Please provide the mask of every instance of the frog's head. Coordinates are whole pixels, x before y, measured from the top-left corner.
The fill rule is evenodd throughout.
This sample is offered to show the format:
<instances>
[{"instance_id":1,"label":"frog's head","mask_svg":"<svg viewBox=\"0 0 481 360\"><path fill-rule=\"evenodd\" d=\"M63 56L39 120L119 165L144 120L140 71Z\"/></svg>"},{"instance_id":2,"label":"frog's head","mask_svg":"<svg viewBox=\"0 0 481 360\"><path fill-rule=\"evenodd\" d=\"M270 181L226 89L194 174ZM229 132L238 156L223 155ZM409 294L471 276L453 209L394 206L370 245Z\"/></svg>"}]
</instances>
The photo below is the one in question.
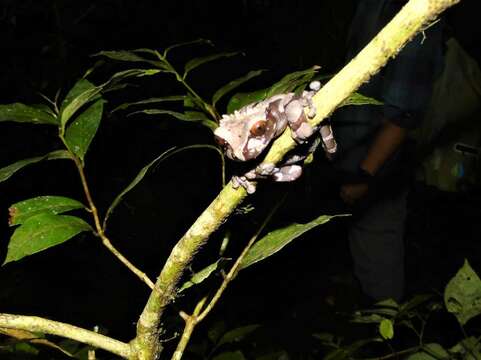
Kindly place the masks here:
<instances>
[{"instance_id":1,"label":"frog's head","mask_svg":"<svg viewBox=\"0 0 481 360\"><path fill-rule=\"evenodd\" d=\"M230 159L240 161L245 161L253 159L263 152L273 139L279 135L281 126L285 128L285 124L280 124L283 120L280 121L278 106L271 106L272 103L261 102L253 105L248 105L233 113L228 115L223 115L219 126L214 132L217 143L222 146L226 154Z\"/></svg>"}]
</instances>

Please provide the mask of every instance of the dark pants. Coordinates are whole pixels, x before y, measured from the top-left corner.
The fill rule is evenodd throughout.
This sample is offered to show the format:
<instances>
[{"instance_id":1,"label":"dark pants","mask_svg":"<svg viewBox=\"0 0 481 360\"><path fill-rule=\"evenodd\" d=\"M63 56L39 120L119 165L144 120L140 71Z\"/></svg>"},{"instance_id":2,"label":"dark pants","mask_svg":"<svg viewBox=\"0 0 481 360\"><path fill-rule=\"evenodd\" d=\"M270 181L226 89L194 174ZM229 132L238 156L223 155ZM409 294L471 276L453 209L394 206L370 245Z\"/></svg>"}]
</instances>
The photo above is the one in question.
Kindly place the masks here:
<instances>
[{"instance_id":1,"label":"dark pants","mask_svg":"<svg viewBox=\"0 0 481 360\"><path fill-rule=\"evenodd\" d=\"M350 248L354 263L354 273L359 280L364 293L374 300L392 298L397 301L401 300L404 290L404 225L406 217L406 206L407 190L402 189L395 194L381 196L377 194L353 214L352 224L349 233Z\"/></svg>"}]
</instances>

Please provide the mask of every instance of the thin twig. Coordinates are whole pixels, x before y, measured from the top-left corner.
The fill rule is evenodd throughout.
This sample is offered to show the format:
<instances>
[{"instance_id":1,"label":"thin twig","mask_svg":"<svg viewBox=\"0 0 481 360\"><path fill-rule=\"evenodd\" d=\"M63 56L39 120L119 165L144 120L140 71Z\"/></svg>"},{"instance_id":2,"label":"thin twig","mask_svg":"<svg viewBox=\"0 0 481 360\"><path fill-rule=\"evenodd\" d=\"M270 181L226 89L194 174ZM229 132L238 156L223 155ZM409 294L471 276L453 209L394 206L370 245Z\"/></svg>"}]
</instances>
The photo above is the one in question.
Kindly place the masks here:
<instances>
[{"instance_id":1,"label":"thin twig","mask_svg":"<svg viewBox=\"0 0 481 360\"><path fill-rule=\"evenodd\" d=\"M143 272L134 265L114 247L109 238L106 236L101 224L99 214L92 197L81 161L78 157L69 150L72 158L77 168L88 204L88 206L94 220L95 227L97 234L101 239L104 246L120 261L131 271L147 285L150 289L154 289L154 282ZM68 150L66 142L61 135L61 138Z\"/></svg>"},{"instance_id":2,"label":"thin twig","mask_svg":"<svg viewBox=\"0 0 481 360\"><path fill-rule=\"evenodd\" d=\"M201 299L196 306L193 314L189 315L182 311L180 312L180 316L184 319L186 323L181 339L171 360L180 360L193 332L196 325L200 323L206 317L216 304L229 284L235 277L244 258L267 224L280 206L285 201L286 196L284 196L271 211L256 232L251 238L231 268L229 272L224 278L222 283L208 304L202 311L202 309L207 299L207 296Z\"/></svg>"},{"instance_id":3,"label":"thin twig","mask_svg":"<svg viewBox=\"0 0 481 360\"><path fill-rule=\"evenodd\" d=\"M88 350L88 360L96 360L96 352L95 348L93 348ZM95 325L97 326L94 326L94 332L97 333L99 332L99 326Z\"/></svg>"},{"instance_id":4,"label":"thin twig","mask_svg":"<svg viewBox=\"0 0 481 360\"><path fill-rule=\"evenodd\" d=\"M230 282L234 279L238 272L243 260L249 251L252 246L255 242L275 213L281 205L286 199L287 195L286 195L280 200L279 200L275 206L268 215L256 232L251 238L248 243L239 256L224 279L221 285L217 291L214 295L209 303L202 312L197 318L198 322L202 321L214 307L220 298Z\"/></svg>"},{"instance_id":5,"label":"thin twig","mask_svg":"<svg viewBox=\"0 0 481 360\"><path fill-rule=\"evenodd\" d=\"M33 316L25 316L9 314L0 314L0 328L25 330L33 332L37 332L64 337L105 350L125 358L131 358L131 350L130 345L98 333L68 324Z\"/></svg>"},{"instance_id":6,"label":"thin twig","mask_svg":"<svg viewBox=\"0 0 481 360\"><path fill-rule=\"evenodd\" d=\"M195 327L199 323L198 316L207 299L207 296L203 297L197 304L192 315L189 315L182 311L181 310L180 315L185 321L185 326L181 338L173 355L171 360L179 360L181 359L186 348L189 342L191 336Z\"/></svg>"},{"instance_id":7,"label":"thin twig","mask_svg":"<svg viewBox=\"0 0 481 360\"><path fill-rule=\"evenodd\" d=\"M177 81L181 83L194 98L201 103L202 103L205 109L216 122L220 117L216 110L208 103L194 90L190 86L185 80L177 71L172 64L168 61L166 56L162 55L157 51L155 51L156 56L158 57L160 61L164 63L171 73L175 75Z\"/></svg>"}]
</instances>

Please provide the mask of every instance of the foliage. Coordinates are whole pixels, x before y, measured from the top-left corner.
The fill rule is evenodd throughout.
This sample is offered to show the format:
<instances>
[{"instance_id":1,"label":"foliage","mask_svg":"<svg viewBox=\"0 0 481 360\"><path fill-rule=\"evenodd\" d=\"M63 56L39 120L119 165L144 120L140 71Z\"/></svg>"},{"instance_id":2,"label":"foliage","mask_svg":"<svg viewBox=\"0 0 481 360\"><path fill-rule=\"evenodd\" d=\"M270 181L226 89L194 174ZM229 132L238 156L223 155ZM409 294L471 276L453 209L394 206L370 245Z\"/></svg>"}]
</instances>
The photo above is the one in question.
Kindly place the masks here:
<instances>
[{"instance_id":1,"label":"foliage","mask_svg":"<svg viewBox=\"0 0 481 360\"><path fill-rule=\"evenodd\" d=\"M478 304L480 298L479 291L479 283L474 288L472 283L480 280L477 275L466 260L459 272L451 279L444 291L444 304L432 295L424 294L415 296L401 305L391 299L376 303L370 308L356 311L353 315L352 322L366 325L370 327L374 326L371 337L357 340L349 344L344 344L341 338L328 333L316 334L312 335L326 348L331 350L323 359L346 359L359 358L359 355L373 357L377 359L397 358L401 355L410 360L459 359L478 359L481 354L480 336L470 336L463 330L455 345L445 346L426 335L429 331L429 320L434 313L446 310L454 315L462 329L468 319L481 315L481 308ZM398 331L403 337L402 343L398 341ZM376 343L386 345L383 347L371 347ZM453 334L455 329L443 329ZM410 347L394 349L397 346L406 346ZM453 306L454 298L458 306ZM463 306L459 304L469 304L469 306ZM409 334L405 334L404 330L408 330Z\"/></svg>"},{"instance_id":2,"label":"foliage","mask_svg":"<svg viewBox=\"0 0 481 360\"><path fill-rule=\"evenodd\" d=\"M19 123L56 127L58 146L45 155L19 160L0 169L0 182L6 181L25 167L46 160L63 159L73 163L78 172L86 202L58 195L41 195L10 205L9 225L16 228L10 239L4 264L20 260L66 242L82 232L90 233L100 238L107 249L152 289L153 282L113 246L106 234L108 220L118 205L132 189L139 185L154 165L182 151L203 149L213 149L221 156L222 184L225 184L224 156L219 146L208 144L195 144L176 149L172 148L166 150L142 168L131 182L114 198L102 217L97 209L84 169L88 160L87 154L105 115L106 95L113 91L124 89L130 79L170 74L185 90L184 94L150 98L124 103L115 108L110 112L129 111L128 116L143 114L159 116L168 115L180 121L204 126L211 130L216 128L222 112L216 107L222 99L248 81L261 75L265 70L253 70L238 78L230 81L213 93L209 102L200 96L187 81L192 73L207 63L239 55L239 52L223 52L188 60L180 71L170 63L170 53L181 47L204 44L211 45L209 41L200 40L174 45L162 51L149 49L142 49L98 52L95 56L141 67L119 71L98 86L86 78L97 72L98 64L86 71L84 77L78 79L63 98L58 91L54 100L42 95L45 103L38 105L28 105L21 103L0 105L0 122L11 121ZM227 285L239 271L273 255L307 231L330 220L336 216L322 215L305 224L293 223L271 231L263 237L259 236L273 213L272 211L235 262L222 256L229 242L226 236L218 259L194 274L177 290L195 296L188 289L203 282L214 275L223 274L230 267L229 273L217 292L220 296ZM268 88L247 93L235 93L227 103L227 112L231 112L245 105L285 92L300 93L316 75L319 67L315 66L288 74ZM208 343L201 346L204 357L215 359L245 359L242 349L229 350L226 346L238 343L258 329L259 325L249 325L220 333L218 338L210 331ZM38 335L23 337L15 344L2 347L2 351L15 351L36 354L37 345L49 346L78 359L85 358L89 348L75 346L69 341L56 344L46 339L39 342ZM375 100L355 94L342 105L378 104ZM199 302L198 309L203 311L199 317L203 318L217 302L216 295L205 305L206 296ZM287 356L283 349L277 349L272 353L259 354L258 358L267 359ZM392 337L392 324L385 318L381 330L386 338ZM175 104L184 110L157 108L164 104ZM6 335L16 337L9 330ZM194 344L189 351L195 352Z\"/></svg>"},{"instance_id":3,"label":"foliage","mask_svg":"<svg viewBox=\"0 0 481 360\"><path fill-rule=\"evenodd\" d=\"M162 51L147 49L103 51L95 55L116 61L137 64L147 67L123 70L97 85L86 78L96 72L98 64L86 72L84 77L77 80L63 98L58 91L54 100L42 95L45 103L38 105L28 105L20 103L0 105L0 122L11 121L19 123L57 127L57 147L45 155L16 161L0 169L0 181L6 181L25 167L46 160L61 159L71 161L78 172L86 202L54 194L36 196L10 205L9 225L16 228L10 239L4 264L20 260L66 242L82 232L91 233L101 238L106 248L142 280L152 287L152 282L113 246L106 234L107 222L118 205L130 191L141 182L153 166L179 152L204 148L213 149L221 155L223 178L225 170L222 151L216 146L208 144L192 145L177 149L168 149L143 167L131 182L114 199L102 218L97 210L84 170L88 160L87 153L98 131L105 112L106 94L125 87L129 79L170 73L185 89L185 94L150 98L122 104L111 111L130 111L129 115L139 114L172 116L176 119L202 125L212 130L217 126L220 112L216 107L221 99L248 81L262 74L265 70L255 70L228 82L214 93L208 103L186 82L190 74L206 63L238 55L237 51L214 54L189 60L179 72L167 59L171 52L180 47L211 43L204 39L172 46ZM246 248L243 259L232 266L233 278L239 270L271 256L307 231L330 220L333 216L322 216L306 224L292 224L271 232ZM288 74L269 88L251 93L235 94L227 104L230 110L275 94L292 91L301 91L317 72L317 66L312 68ZM230 261L222 257L193 275L178 291L182 292L225 270ZM248 334L257 329L259 325L252 325L225 332L218 339L210 338L213 348L209 351L213 354L224 345L238 342ZM35 348L39 343L36 336L21 337L20 343L3 347L3 351L13 351L36 352ZM46 340L41 344L53 347L76 358L83 358L88 350L72 346L71 342L55 344ZM184 111L156 108L138 108L167 103L182 104ZM216 354L214 358L244 358L241 350ZM256 240L263 227L252 240ZM221 253L229 242L225 241ZM15 336L9 330L6 335Z\"/></svg>"}]
</instances>

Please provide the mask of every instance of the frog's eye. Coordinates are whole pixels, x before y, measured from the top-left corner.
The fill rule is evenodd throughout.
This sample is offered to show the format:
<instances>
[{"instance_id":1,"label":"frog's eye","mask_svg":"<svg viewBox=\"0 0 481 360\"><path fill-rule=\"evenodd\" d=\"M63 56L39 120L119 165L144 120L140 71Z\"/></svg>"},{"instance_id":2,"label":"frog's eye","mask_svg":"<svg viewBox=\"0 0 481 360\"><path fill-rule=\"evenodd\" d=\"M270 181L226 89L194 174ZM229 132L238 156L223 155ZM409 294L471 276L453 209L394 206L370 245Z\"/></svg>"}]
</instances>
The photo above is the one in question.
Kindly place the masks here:
<instances>
[{"instance_id":1,"label":"frog's eye","mask_svg":"<svg viewBox=\"0 0 481 360\"><path fill-rule=\"evenodd\" d=\"M250 134L254 136L261 136L265 134L267 127L267 122L264 120L260 120L255 123L254 123L250 129Z\"/></svg>"}]
</instances>

